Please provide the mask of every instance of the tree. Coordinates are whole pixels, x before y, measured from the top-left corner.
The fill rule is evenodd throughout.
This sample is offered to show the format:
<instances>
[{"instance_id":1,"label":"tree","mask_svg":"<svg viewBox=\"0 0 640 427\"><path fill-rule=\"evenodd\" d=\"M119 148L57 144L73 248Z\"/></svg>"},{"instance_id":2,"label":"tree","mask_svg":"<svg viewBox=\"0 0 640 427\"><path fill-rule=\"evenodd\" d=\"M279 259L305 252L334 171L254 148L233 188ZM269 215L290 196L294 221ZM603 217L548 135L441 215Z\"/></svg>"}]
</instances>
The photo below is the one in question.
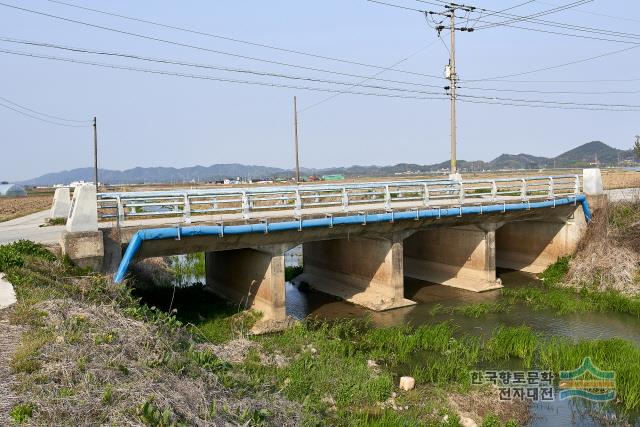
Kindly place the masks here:
<instances>
[{"instance_id":1,"label":"tree","mask_svg":"<svg viewBox=\"0 0 640 427\"><path fill-rule=\"evenodd\" d=\"M634 147L634 151L636 159L640 160L640 135L636 135L636 141Z\"/></svg>"}]
</instances>

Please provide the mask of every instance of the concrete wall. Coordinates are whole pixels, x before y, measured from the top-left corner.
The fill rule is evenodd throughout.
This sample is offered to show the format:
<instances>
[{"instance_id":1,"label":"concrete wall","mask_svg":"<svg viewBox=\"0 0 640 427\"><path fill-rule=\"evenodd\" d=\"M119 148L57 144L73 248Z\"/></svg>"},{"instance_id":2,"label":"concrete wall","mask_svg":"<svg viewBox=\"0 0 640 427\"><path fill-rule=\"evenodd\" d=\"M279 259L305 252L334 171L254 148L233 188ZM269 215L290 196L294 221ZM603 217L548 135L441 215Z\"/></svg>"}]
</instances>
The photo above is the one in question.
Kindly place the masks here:
<instances>
[{"instance_id":1,"label":"concrete wall","mask_svg":"<svg viewBox=\"0 0 640 427\"><path fill-rule=\"evenodd\" d=\"M401 307L414 304L414 302L404 298L403 265L403 234L395 233L386 238L367 238L357 237L304 243L303 248L304 274L298 277L298 281L306 281L313 287L326 293L338 296L356 304L378 311Z\"/></svg>"},{"instance_id":2,"label":"concrete wall","mask_svg":"<svg viewBox=\"0 0 640 427\"><path fill-rule=\"evenodd\" d=\"M507 223L496 231L496 265L500 267L536 273L540 273L560 257L574 253L580 240L585 233L587 225L582 208L578 205L568 219L564 216L552 217L544 221L519 221Z\"/></svg>"},{"instance_id":3,"label":"concrete wall","mask_svg":"<svg viewBox=\"0 0 640 427\"><path fill-rule=\"evenodd\" d=\"M238 304L240 308L250 308L263 312L263 320L284 320L286 316L285 299L284 252L288 248L279 244L274 246L257 249L244 249L206 253L205 260L207 285L217 294Z\"/></svg>"},{"instance_id":4,"label":"concrete wall","mask_svg":"<svg viewBox=\"0 0 640 427\"><path fill-rule=\"evenodd\" d=\"M488 224L483 229L476 227L435 228L418 232L407 238L404 243L404 251L405 275L411 277L431 282L478 292L494 289L501 287L500 283L496 280L495 263L495 226Z\"/></svg>"}]
</instances>

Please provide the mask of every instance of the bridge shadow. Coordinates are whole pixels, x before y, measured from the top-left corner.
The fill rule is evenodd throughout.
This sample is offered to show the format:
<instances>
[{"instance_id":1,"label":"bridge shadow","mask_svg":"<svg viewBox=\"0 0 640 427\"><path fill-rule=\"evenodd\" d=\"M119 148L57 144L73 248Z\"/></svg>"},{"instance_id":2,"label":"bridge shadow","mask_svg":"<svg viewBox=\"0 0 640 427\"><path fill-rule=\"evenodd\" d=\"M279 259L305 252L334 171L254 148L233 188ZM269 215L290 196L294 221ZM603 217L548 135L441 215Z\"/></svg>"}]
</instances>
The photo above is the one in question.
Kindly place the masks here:
<instances>
[{"instance_id":1,"label":"bridge shadow","mask_svg":"<svg viewBox=\"0 0 640 427\"><path fill-rule=\"evenodd\" d=\"M520 270L534 272L541 272L548 265L554 262L564 254L566 243L562 240L566 237L561 234L565 223L526 221L519 221L506 224L496 230L496 266L512 270Z\"/></svg>"}]
</instances>

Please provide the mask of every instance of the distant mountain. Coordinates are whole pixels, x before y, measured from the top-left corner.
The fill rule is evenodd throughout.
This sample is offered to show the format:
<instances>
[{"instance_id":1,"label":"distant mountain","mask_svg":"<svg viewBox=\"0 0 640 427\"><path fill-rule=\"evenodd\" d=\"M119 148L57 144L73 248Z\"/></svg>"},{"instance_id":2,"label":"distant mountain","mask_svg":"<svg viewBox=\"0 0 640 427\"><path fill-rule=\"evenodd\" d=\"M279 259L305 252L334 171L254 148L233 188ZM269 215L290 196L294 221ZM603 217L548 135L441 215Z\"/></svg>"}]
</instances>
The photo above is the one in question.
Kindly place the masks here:
<instances>
[{"instance_id":1,"label":"distant mountain","mask_svg":"<svg viewBox=\"0 0 640 427\"><path fill-rule=\"evenodd\" d=\"M209 166L197 166L184 168L156 167L143 168L139 167L122 171L108 170L100 170L100 181L109 184L136 183L200 182L240 178L257 178L292 177L292 170L271 167L235 164L217 164ZM503 170L580 167L585 167L597 163L602 166L614 166L626 161L631 163L634 159L633 150L619 150L599 141L592 141L552 158L540 157L527 154L503 154L489 162L458 160L458 166L461 171ZM302 168L301 172L305 175L317 175L342 174L346 176L377 176L426 172L446 171L449 167L449 161L426 165L402 163L390 166L355 166L320 169ZM52 173L21 182L21 184L40 186L60 184L67 184L74 181L93 181L93 168L81 168L72 170Z\"/></svg>"},{"instance_id":2,"label":"distant mountain","mask_svg":"<svg viewBox=\"0 0 640 427\"><path fill-rule=\"evenodd\" d=\"M226 178L249 177L255 178L268 177L287 172L283 169L270 167L235 164L217 164L206 167L198 166L182 168L162 167L151 167L147 168L139 167L122 171L103 169L99 169L99 182L110 184L133 183L190 182L194 181L199 182L221 180ZM61 184L68 184L74 181L93 181L94 168L80 168L71 170L51 173L22 182L21 184L39 186Z\"/></svg>"}]
</instances>

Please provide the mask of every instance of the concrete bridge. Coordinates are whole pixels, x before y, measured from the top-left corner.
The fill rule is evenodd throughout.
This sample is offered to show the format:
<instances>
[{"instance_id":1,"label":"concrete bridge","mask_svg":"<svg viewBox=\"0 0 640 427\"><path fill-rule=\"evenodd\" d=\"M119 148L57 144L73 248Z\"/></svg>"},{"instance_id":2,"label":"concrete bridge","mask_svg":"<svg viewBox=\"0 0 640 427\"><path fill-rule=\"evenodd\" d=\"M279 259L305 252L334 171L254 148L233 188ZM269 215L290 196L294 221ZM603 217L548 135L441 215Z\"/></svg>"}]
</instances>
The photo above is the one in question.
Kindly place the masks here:
<instances>
[{"instance_id":1,"label":"concrete bridge","mask_svg":"<svg viewBox=\"0 0 640 427\"><path fill-rule=\"evenodd\" d=\"M63 252L79 264L114 273L117 282L125 278L129 264L149 257L205 252L207 285L219 295L263 312L266 319L281 320L285 318L285 252L301 244L303 248L303 274L297 278L322 291L374 310L386 310L415 304L404 296L404 276L478 292L501 288L495 267L540 272L559 257L573 252L586 228L590 215L580 175L565 175L464 181L427 180L328 185L275 186L146 192L97 193L94 186L83 186L76 189L68 211L67 230L60 239ZM591 194L602 190L599 172L592 172L585 174L584 186ZM61 191L55 198L68 203L69 195Z\"/></svg>"}]
</instances>

